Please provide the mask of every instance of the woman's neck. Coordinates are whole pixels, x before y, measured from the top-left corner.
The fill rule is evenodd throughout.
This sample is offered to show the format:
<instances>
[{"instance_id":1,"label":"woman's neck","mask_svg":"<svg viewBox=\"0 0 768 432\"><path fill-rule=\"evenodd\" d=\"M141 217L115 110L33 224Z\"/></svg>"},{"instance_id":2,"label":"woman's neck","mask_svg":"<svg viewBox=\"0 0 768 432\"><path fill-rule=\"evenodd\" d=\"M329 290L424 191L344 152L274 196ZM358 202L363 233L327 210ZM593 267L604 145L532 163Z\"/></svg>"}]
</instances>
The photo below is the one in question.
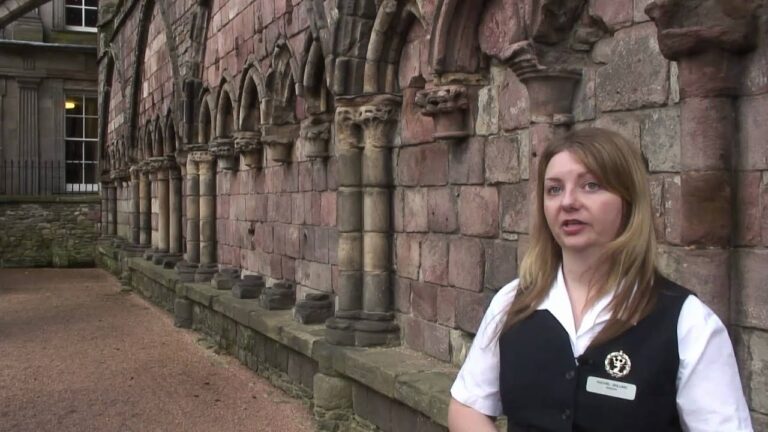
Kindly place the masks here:
<instances>
[{"instance_id":1,"label":"woman's neck","mask_svg":"<svg viewBox=\"0 0 768 432\"><path fill-rule=\"evenodd\" d=\"M582 253L578 254L579 255L563 253L562 267L563 275L571 306L574 318L575 330L579 329L582 319L586 312L591 293L590 289L594 279L595 272L601 270L600 257L587 255Z\"/></svg>"}]
</instances>

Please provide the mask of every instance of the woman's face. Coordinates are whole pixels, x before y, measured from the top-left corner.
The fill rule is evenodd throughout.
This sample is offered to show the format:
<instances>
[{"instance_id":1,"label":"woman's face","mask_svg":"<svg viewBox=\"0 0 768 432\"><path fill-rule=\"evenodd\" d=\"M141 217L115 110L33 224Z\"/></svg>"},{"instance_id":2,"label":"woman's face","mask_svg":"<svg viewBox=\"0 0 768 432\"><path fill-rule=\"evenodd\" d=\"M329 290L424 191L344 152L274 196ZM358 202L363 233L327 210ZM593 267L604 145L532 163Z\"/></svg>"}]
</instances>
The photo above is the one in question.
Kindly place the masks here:
<instances>
[{"instance_id":1,"label":"woman's face","mask_svg":"<svg viewBox=\"0 0 768 432\"><path fill-rule=\"evenodd\" d=\"M600 253L604 247L618 236L623 214L623 201L618 195L605 189L593 174L589 172L579 160L570 152L566 150L555 155L550 161L545 171L543 202L544 214L549 228L564 254L578 253L589 254Z\"/></svg>"}]
</instances>

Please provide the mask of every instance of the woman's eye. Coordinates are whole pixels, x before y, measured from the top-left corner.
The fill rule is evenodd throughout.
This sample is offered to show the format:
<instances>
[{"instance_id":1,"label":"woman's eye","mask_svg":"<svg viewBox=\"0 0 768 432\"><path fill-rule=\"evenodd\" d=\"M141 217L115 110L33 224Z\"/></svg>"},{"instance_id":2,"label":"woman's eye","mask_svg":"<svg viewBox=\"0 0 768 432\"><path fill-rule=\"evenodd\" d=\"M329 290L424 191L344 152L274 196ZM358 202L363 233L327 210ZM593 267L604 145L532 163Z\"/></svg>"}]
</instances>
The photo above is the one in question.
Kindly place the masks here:
<instances>
[{"instance_id":1,"label":"woman's eye","mask_svg":"<svg viewBox=\"0 0 768 432\"><path fill-rule=\"evenodd\" d=\"M560 186L549 186L546 191L548 193L546 194L552 195L560 193L562 189Z\"/></svg>"},{"instance_id":2,"label":"woman's eye","mask_svg":"<svg viewBox=\"0 0 768 432\"><path fill-rule=\"evenodd\" d=\"M584 189L588 191L597 191L601 189L601 187L597 182L591 181L592 182L588 182L584 185Z\"/></svg>"}]
</instances>

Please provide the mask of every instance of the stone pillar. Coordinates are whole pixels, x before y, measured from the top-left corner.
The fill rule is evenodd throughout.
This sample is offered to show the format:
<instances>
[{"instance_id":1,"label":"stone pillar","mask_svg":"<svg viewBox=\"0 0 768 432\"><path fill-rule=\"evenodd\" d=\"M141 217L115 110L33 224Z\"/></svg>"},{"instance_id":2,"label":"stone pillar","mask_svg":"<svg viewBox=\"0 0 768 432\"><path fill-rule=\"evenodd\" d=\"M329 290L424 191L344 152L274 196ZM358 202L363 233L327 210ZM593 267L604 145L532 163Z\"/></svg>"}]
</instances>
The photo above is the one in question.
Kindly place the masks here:
<instances>
[{"instance_id":1,"label":"stone pillar","mask_svg":"<svg viewBox=\"0 0 768 432\"><path fill-rule=\"evenodd\" d=\"M174 163L168 170L168 175L170 179L169 194L169 254L174 255L180 255L183 249L182 242L182 174L178 166Z\"/></svg>"},{"instance_id":2,"label":"stone pillar","mask_svg":"<svg viewBox=\"0 0 768 432\"><path fill-rule=\"evenodd\" d=\"M200 243L200 265L196 274L196 282L209 281L218 270L217 262L216 239L216 181L215 158L210 152L200 152L192 154L198 163L199 187L199 221Z\"/></svg>"},{"instance_id":3,"label":"stone pillar","mask_svg":"<svg viewBox=\"0 0 768 432\"><path fill-rule=\"evenodd\" d=\"M130 242L135 246L140 245L140 171L135 167L130 168L131 180L130 184L131 186L130 198L131 210L130 215L131 237Z\"/></svg>"},{"instance_id":4,"label":"stone pillar","mask_svg":"<svg viewBox=\"0 0 768 432\"><path fill-rule=\"evenodd\" d=\"M158 242L159 238L157 234L157 225L152 223L153 221L153 216L157 214L159 215L159 211L157 197L157 170L158 162L150 162L148 170L149 170L149 189L150 197L149 195L150 208L149 212L150 222L149 235L150 237L151 249L148 253L147 259L151 260L154 253L158 252Z\"/></svg>"},{"instance_id":5,"label":"stone pillar","mask_svg":"<svg viewBox=\"0 0 768 432\"><path fill-rule=\"evenodd\" d=\"M665 57L678 62L681 115L681 172L675 184L665 185L665 201L672 205L667 211L676 222L667 225L665 241L679 247L665 246L662 250L662 263L680 263L663 268L676 280L695 289L698 295L727 323L731 323L731 311L739 309L739 294L731 292L731 267L736 261L732 251L735 209L740 209L734 188L738 183L732 169L739 135L736 105L743 74L742 56L755 48L757 31L754 9L740 8L724 1L708 14L700 14L693 3L682 2L674 7L666 0L649 3L645 11L657 25L660 50ZM705 266L695 263L703 258L709 263ZM743 278L742 272L736 272L735 279ZM758 199L748 195L747 200Z\"/></svg>"},{"instance_id":6,"label":"stone pillar","mask_svg":"<svg viewBox=\"0 0 768 432\"><path fill-rule=\"evenodd\" d=\"M394 323L394 315L391 309L391 274L390 226L392 173L390 146L400 99L389 96L377 96L355 101L356 105L338 107L336 114L336 129L339 188L337 192L337 227L339 231L338 259L339 263L339 283L337 305L334 317L328 320L326 336L330 343L357 346L390 345L398 342L399 329Z\"/></svg>"},{"instance_id":7,"label":"stone pillar","mask_svg":"<svg viewBox=\"0 0 768 432\"><path fill-rule=\"evenodd\" d=\"M151 243L151 185L148 170L144 167L141 168L139 178L139 215L140 237L139 242L142 247L148 248Z\"/></svg>"},{"instance_id":8,"label":"stone pillar","mask_svg":"<svg viewBox=\"0 0 768 432\"><path fill-rule=\"evenodd\" d=\"M200 261L199 201L199 188L198 165L192 157L187 158L187 176L185 181L186 189L186 197L187 217L186 232L187 250L186 261L190 264L198 264Z\"/></svg>"},{"instance_id":9,"label":"stone pillar","mask_svg":"<svg viewBox=\"0 0 768 432\"><path fill-rule=\"evenodd\" d=\"M160 164L156 172L157 183L156 184L158 209L158 231L157 250L161 253L168 253L170 240L169 235L170 214L169 210L169 174L166 164Z\"/></svg>"},{"instance_id":10,"label":"stone pillar","mask_svg":"<svg viewBox=\"0 0 768 432\"><path fill-rule=\"evenodd\" d=\"M107 186L107 232L107 236L117 236L117 187L116 182Z\"/></svg>"},{"instance_id":11,"label":"stone pillar","mask_svg":"<svg viewBox=\"0 0 768 432\"><path fill-rule=\"evenodd\" d=\"M38 96L40 81L39 79L18 79L17 81L19 88L19 100L18 151L19 159L35 164L25 174L26 178L21 181L21 187L20 192L28 194L36 194L38 191L39 170L37 166L39 162L40 152L39 133L39 107Z\"/></svg>"},{"instance_id":12,"label":"stone pillar","mask_svg":"<svg viewBox=\"0 0 768 432\"><path fill-rule=\"evenodd\" d=\"M100 231L102 236L104 237L108 236L108 227L109 209L108 184L102 182L101 186L101 222Z\"/></svg>"}]
</instances>

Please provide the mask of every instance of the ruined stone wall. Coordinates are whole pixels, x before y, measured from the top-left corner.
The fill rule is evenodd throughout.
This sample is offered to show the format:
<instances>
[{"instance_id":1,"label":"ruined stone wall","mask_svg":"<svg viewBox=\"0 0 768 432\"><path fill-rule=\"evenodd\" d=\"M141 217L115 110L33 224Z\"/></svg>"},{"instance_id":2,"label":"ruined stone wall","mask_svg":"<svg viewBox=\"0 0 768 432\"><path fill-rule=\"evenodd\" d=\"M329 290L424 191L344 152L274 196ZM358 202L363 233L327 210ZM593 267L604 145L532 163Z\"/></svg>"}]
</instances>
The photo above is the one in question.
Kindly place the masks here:
<instances>
[{"instance_id":1,"label":"ruined stone wall","mask_svg":"<svg viewBox=\"0 0 768 432\"><path fill-rule=\"evenodd\" d=\"M98 237L98 226L100 215L100 203L97 197L65 197L61 198L49 197L2 197L0 203L0 267L78 267L94 265L96 241Z\"/></svg>"},{"instance_id":2,"label":"ruined stone wall","mask_svg":"<svg viewBox=\"0 0 768 432\"><path fill-rule=\"evenodd\" d=\"M511 0L461 1L212 1L209 9L195 2L127 2L115 19L115 32L109 36L128 102L112 94L110 112L125 112L126 121L111 120L105 144L133 135L129 150L157 140L156 126L174 127L177 163L185 169L188 151L215 155L215 243L217 264L297 284L297 300L309 293L331 293L338 306L349 299L344 274L386 269L388 282L383 301L394 315L403 346L459 366L491 296L514 277L528 244L530 198L538 152L551 140L572 128L598 126L616 130L640 146L649 167L661 271L696 292L728 324L734 338L756 428L768 422L768 388L758 373L768 365L765 283L768 264L768 150L763 122L768 104L766 9L762 2L681 1L673 8L666 1L604 0L555 2L563 13L555 17L541 12L554 3ZM365 176L379 168L385 173L386 207L367 200L379 188ZM372 240L359 247L357 238L379 239L369 226L381 220L390 217L384 248ZM349 163L350 159L375 155L383 147L389 152L381 166ZM152 234L158 237L158 195L153 181ZM393 97L397 108L386 112L374 95ZM699 30L723 28L739 37L718 39L720 33ZM668 35L670 28L686 33L685 43ZM133 85L130 78L139 62L141 78ZM117 194L130 201L128 190Z\"/></svg>"},{"instance_id":3,"label":"ruined stone wall","mask_svg":"<svg viewBox=\"0 0 768 432\"><path fill-rule=\"evenodd\" d=\"M118 183L117 192L117 204L116 208L117 214L117 227L116 231L118 236L125 239L130 239L131 235L130 219L131 207L131 199L130 182L122 181Z\"/></svg>"}]
</instances>

